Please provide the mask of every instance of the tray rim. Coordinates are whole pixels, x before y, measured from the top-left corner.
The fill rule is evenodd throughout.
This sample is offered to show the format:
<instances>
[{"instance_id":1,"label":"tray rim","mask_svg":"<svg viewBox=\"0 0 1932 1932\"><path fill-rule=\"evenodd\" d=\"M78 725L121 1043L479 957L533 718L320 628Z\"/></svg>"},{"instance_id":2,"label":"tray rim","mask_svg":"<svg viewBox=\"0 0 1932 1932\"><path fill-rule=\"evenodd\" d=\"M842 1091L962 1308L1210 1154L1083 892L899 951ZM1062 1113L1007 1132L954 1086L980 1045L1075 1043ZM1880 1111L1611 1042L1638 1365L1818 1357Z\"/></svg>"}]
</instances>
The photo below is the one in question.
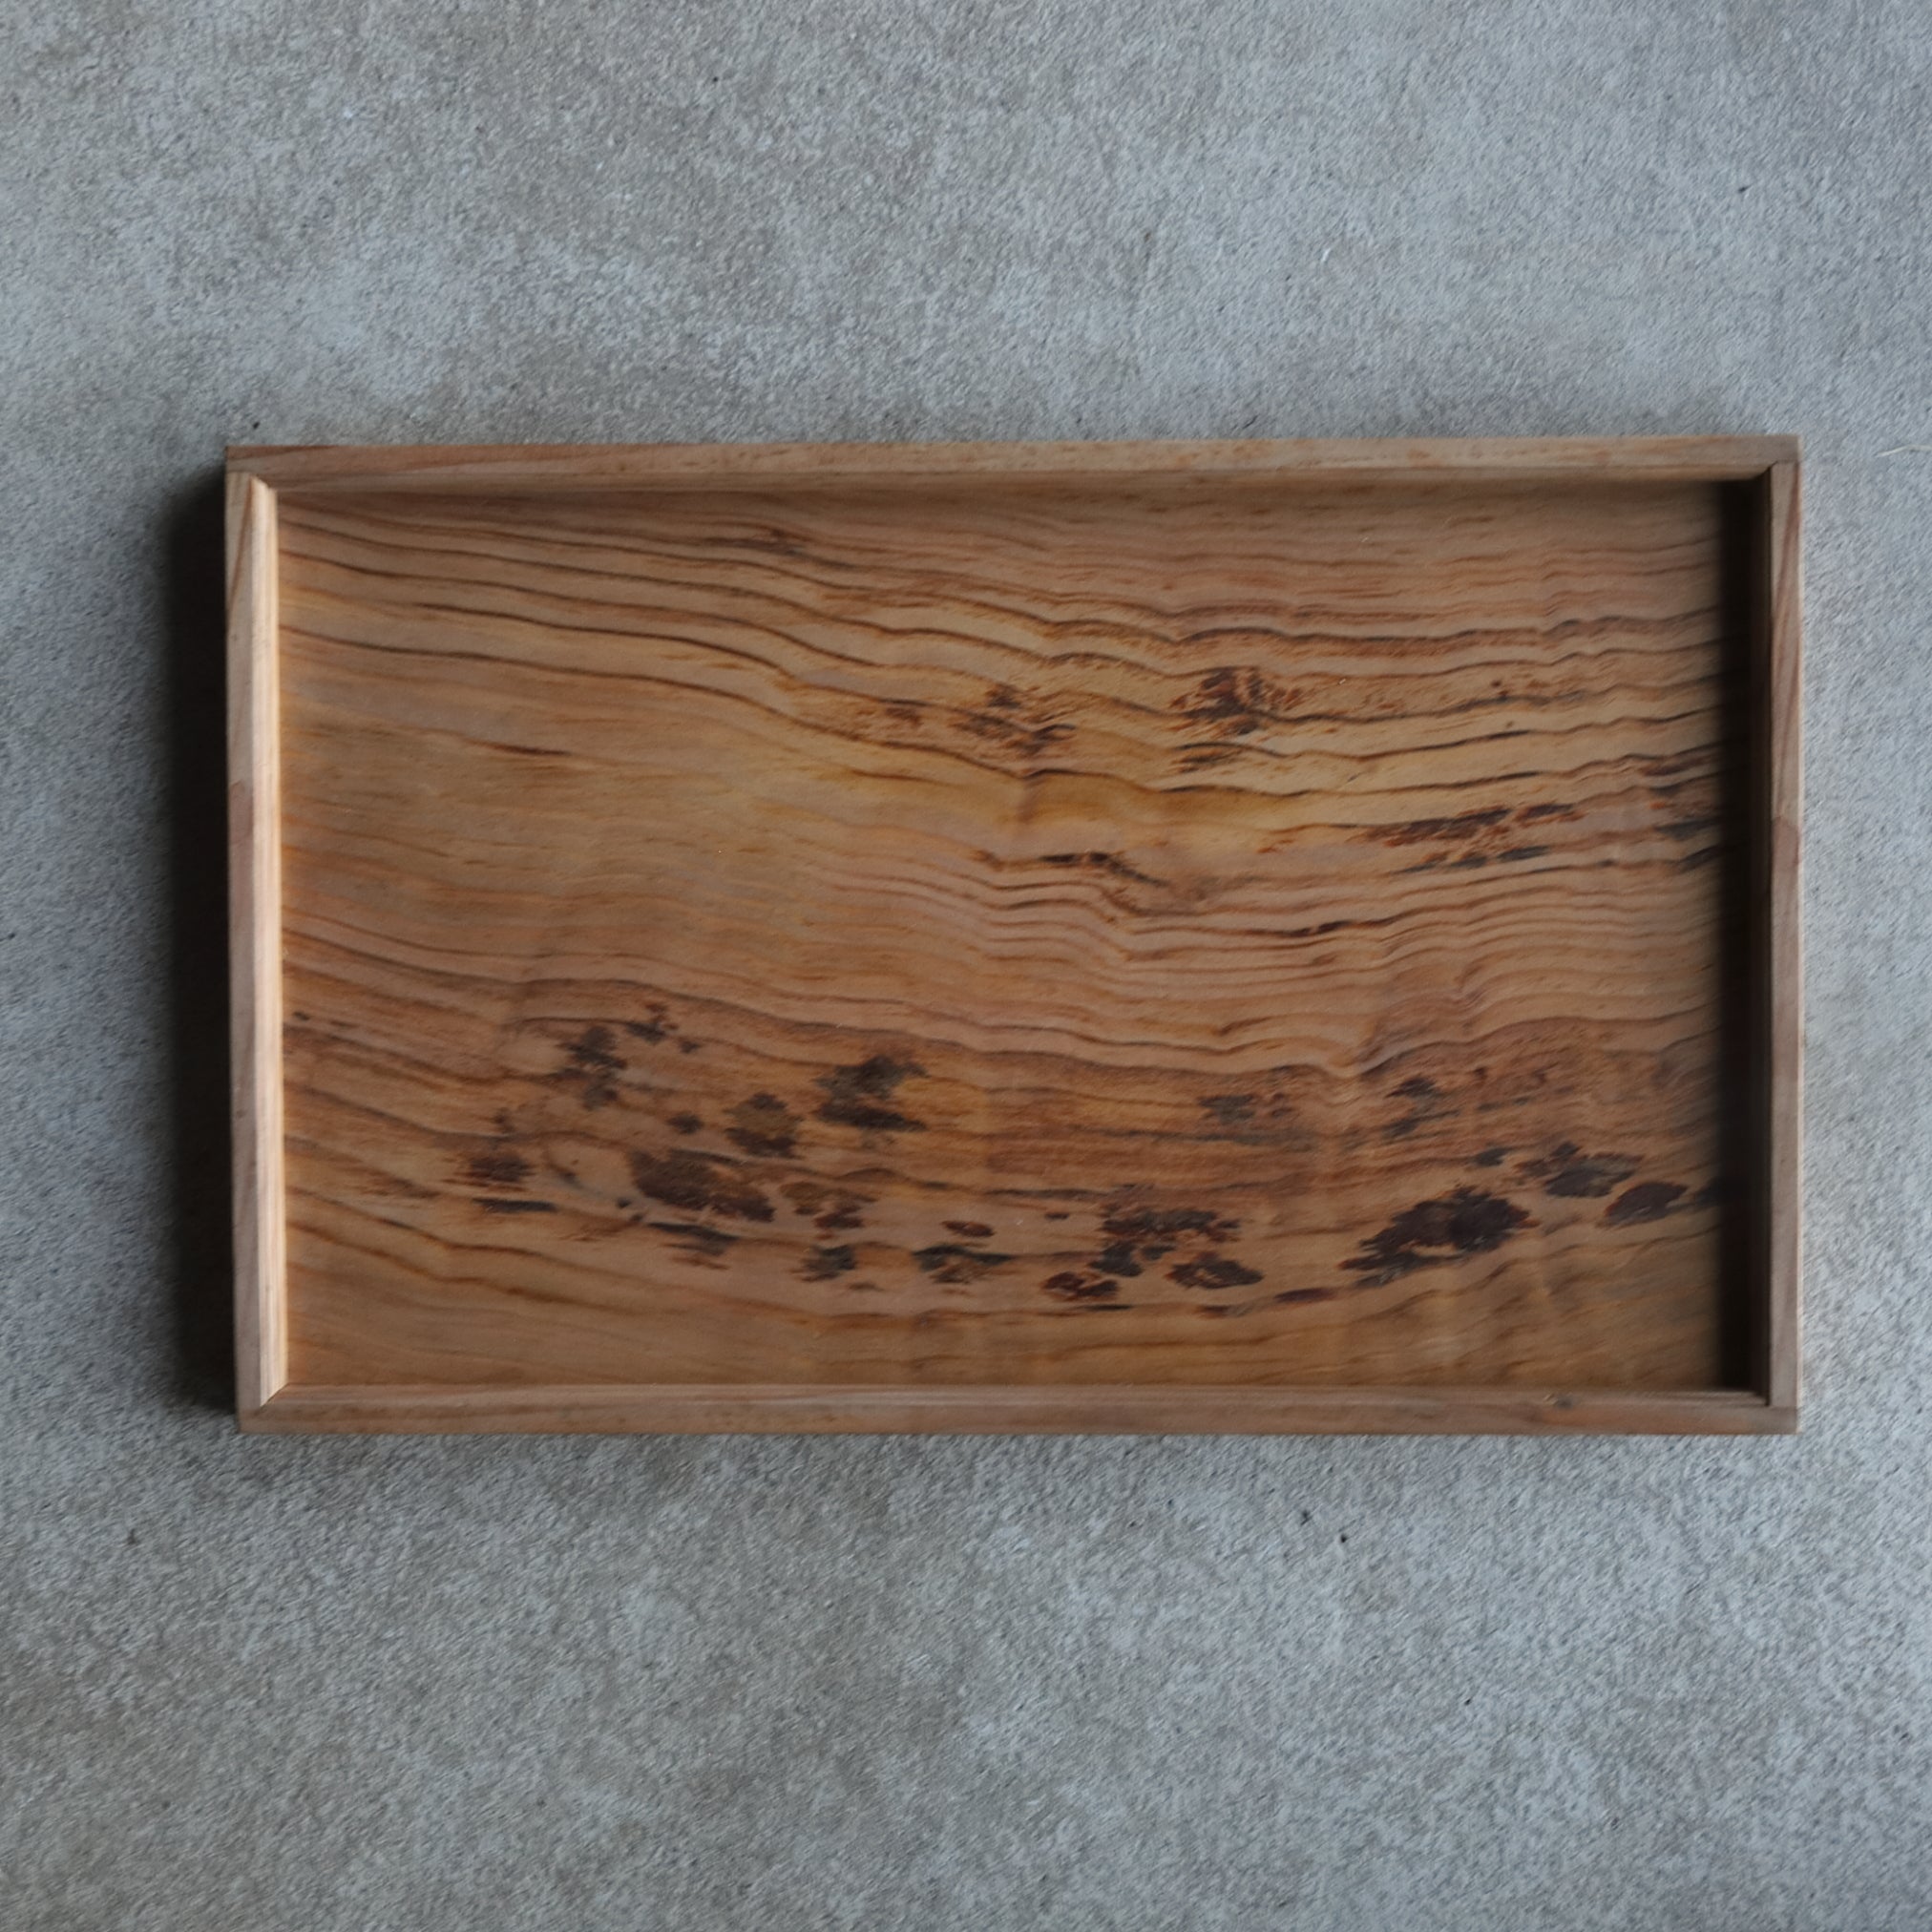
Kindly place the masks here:
<instances>
[{"instance_id":1,"label":"tray rim","mask_svg":"<svg viewBox=\"0 0 1932 1932\"><path fill-rule=\"evenodd\" d=\"M1794 435L973 443L229 446L226 456L229 914L237 1424L246 1432L962 1433L1784 1434L1798 1427L1801 1225L1801 443ZM549 492L936 479L1115 480L1189 475L1213 478L1527 479L1735 483L1750 486L1755 523L1751 721L1755 849L1746 853L1764 1079L1756 1095L1764 1209L1756 1236L1750 1386L1674 1391L1495 1385L1356 1387L996 1384L936 1388L824 1385L576 1384L549 1387L294 1385L289 1373L283 1123L278 498L285 492Z\"/></svg>"}]
</instances>

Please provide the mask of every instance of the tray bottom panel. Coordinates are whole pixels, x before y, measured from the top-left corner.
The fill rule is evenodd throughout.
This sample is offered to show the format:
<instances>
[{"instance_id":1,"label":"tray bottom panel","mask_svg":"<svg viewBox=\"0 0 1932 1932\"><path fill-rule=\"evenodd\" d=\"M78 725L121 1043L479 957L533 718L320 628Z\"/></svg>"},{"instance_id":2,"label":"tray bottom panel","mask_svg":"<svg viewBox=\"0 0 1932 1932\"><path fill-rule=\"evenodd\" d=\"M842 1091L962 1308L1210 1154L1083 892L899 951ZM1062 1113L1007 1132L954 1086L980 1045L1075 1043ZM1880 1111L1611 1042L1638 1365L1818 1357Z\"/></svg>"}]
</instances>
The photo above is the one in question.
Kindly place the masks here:
<instances>
[{"instance_id":1,"label":"tray bottom panel","mask_svg":"<svg viewBox=\"0 0 1932 1932\"><path fill-rule=\"evenodd\" d=\"M284 495L281 545L290 1358L296 1386L971 1388L1706 1388L1743 1380L1732 1284L1748 1188L1724 1105L1738 1060L1742 793L1740 515L1726 485L1188 481L1066 488L948 484L532 496Z\"/></svg>"}]
</instances>

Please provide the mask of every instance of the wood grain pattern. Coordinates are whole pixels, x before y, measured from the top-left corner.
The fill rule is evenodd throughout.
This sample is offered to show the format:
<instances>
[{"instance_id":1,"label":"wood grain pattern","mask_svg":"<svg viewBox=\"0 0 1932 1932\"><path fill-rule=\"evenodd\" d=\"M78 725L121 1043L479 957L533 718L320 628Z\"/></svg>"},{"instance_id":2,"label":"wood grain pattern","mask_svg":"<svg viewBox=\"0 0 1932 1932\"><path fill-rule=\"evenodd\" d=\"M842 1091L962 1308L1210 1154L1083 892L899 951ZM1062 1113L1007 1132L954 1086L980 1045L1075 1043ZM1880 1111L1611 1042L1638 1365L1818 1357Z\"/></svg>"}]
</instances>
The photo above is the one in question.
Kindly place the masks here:
<instances>
[{"instance_id":1,"label":"wood grain pattern","mask_svg":"<svg viewBox=\"0 0 1932 1932\"><path fill-rule=\"evenodd\" d=\"M1796 734L1795 507L1783 440L1673 446L1461 446L1431 462L1226 445L1003 452L578 452L576 488L548 452L267 452L239 459L275 565L272 610L236 591L258 659L237 770L265 743L280 753L279 883L252 872L258 985L276 983L285 1091L286 1282L257 1264L243 1296L286 1312L281 1373L262 1354L242 1405L256 1427L1779 1428L1795 1406L1796 1328L1772 1308L1756 1374L1734 1264L1761 1215L1796 1315L1796 1223L1741 1164L1724 1112L1754 934L1733 885L1750 859L1752 615L1738 491L1772 506L1777 726ZM1796 1107L1795 956L1773 987L1775 1108ZM1785 931L1794 844L1774 853L1773 926Z\"/></svg>"}]
</instances>

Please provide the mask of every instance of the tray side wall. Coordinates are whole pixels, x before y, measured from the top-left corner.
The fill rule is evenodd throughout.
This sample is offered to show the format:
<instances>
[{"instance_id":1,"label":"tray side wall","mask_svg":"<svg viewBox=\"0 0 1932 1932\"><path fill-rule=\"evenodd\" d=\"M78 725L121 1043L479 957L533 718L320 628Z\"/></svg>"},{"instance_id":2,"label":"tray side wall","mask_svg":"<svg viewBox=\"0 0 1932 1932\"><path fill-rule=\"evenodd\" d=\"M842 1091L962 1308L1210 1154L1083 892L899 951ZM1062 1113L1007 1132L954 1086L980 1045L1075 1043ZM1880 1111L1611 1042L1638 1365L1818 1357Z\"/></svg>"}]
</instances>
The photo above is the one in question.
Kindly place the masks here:
<instances>
[{"instance_id":1,"label":"tray side wall","mask_svg":"<svg viewBox=\"0 0 1932 1932\"><path fill-rule=\"evenodd\" d=\"M1801 508L1799 465L1794 460L1772 465L1763 483L1765 547L1764 726L1759 746L1765 768L1765 906L1760 943L1767 984L1769 1083L1765 1156L1766 1215L1765 1323L1758 1370L1761 1389L1772 1408L1796 1415L1799 1397L1802 1088L1801 824Z\"/></svg>"},{"instance_id":2,"label":"tray side wall","mask_svg":"<svg viewBox=\"0 0 1932 1932\"><path fill-rule=\"evenodd\" d=\"M1164 441L1091 443L820 444L496 446L237 446L228 460L278 488L518 492L701 484L709 490L788 481L995 476L1032 480L1194 473L1216 478L1364 477L1598 475L1681 481L1745 481L1797 460L1797 441L1786 436Z\"/></svg>"},{"instance_id":3,"label":"tray side wall","mask_svg":"<svg viewBox=\"0 0 1932 1932\"><path fill-rule=\"evenodd\" d=\"M295 1386L242 1420L245 1430L262 1433L709 1433L1163 1434L1752 1435L1788 1433L1792 1418L1749 1392L1724 1389L1671 1392L1475 1388L1227 1389L1090 1385L1055 1388L998 1386L932 1390L772 1385L585 1386L511 1390Z\"/></svg>"},{"instance_id":4,"label":"tray side wall","mask_svg":"<svg viewBox=\"0 0 1932 1932\"><path fill-rule=\"evenodd\" d=\"M274 492L257 476L232 470L227 479L229 912L232 1001L231 1031L237 1405L244 1423L287 1382L285 1313L285 1201L282 1107L281 852L276 501Z\"/></svg>"}]
</instances>

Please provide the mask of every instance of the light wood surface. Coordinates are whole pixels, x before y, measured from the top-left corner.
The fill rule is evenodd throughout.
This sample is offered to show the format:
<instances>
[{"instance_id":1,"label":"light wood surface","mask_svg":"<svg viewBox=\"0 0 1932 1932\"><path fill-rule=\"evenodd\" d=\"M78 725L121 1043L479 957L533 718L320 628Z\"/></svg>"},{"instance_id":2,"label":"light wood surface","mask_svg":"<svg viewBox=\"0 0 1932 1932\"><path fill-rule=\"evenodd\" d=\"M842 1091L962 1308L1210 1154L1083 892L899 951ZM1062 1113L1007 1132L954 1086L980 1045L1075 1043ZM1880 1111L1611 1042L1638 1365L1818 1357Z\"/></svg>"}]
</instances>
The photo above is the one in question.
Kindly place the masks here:
<instances>
[{"instance_id":1,"label":"light wood surface","mask_svg":"<svg viewBox=\"0 0 1932 1932\"><path fill-rule=\"evenodd\" d=\"M252 1119L243 1242L244 1418L259 1427L1779 1429L1795 1413L1796 1217L1770 1207L1794 1134L1754 1166L1724 1116L1757 928L1737 908L1760 746L1743 695L1771 624L1779 771L1796 754L1795 450L1775 438L1586 446L1150 446L901 452L238 452L238 825L258 831L237 862ZM1796 1108L1795 956L1772 989L1774 1109ZM1794 929L1796 789L1777 791L1770 925ZM1739 491L1760 491L1775 533L1761 619Z\"/></svg>"}]
</instances>

